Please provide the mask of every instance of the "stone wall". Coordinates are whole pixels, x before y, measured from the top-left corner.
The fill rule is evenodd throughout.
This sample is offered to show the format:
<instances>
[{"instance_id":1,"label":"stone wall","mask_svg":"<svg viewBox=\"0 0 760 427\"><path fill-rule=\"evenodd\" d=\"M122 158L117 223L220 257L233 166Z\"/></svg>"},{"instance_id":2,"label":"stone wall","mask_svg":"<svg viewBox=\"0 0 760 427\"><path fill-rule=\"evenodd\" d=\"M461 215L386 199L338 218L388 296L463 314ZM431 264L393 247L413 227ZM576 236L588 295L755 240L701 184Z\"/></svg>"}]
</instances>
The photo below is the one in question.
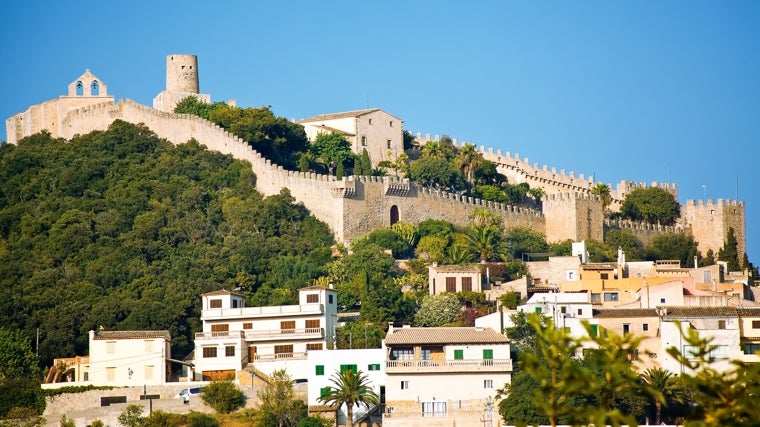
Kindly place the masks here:
<instances>
[{"instance_id":1,"label":"stone wall","mask_svg":"<svg viewBox=\"0 0 760 427\"><path fill-rule=\"evenodd\" d=\"M704 256L710 248L716 257L719 249L724 245L729 228L733 228L738 244L737 250L740 257L746 252L745 219L745 208L744 203L739 201L718 199L717 202L698 200L700 201L689 200L684 208L682 206L682 216L690 228L691 233L698 244L698 248Z\"/></svg>"},{"instance_id":2,"label":"stone wall","mask_svg":"<svg viewBox=\"0 0 760 427\"><path fill-rule=\"evenodd\" d=\"M607 231L614 229L627 230L631 232L638 242L644 246L651 244L652 240L655 236L667 233L683 233L684 231L683 227L673 226L666 226L638 221L620 220L613 220L605 219L604 224L604 231L606 236ZM703 251L704 256L705 251Z\"/></svg>"}]
</instances>

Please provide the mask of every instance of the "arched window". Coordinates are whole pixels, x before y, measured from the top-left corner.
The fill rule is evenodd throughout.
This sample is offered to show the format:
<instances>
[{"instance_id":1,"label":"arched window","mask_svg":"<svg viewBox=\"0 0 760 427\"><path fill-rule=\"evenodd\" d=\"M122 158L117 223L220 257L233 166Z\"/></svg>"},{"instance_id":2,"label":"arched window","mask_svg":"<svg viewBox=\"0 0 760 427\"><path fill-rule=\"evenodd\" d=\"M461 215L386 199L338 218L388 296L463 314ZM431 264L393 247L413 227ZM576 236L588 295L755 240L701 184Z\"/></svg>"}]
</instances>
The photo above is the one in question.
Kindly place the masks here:
<instances>
[{"instance_id":1,"label":"arched window","mask_svg":"<svg viewBox=\"0 0 760 427\"><path fill-rule=\"evenodd\" d=\"M76 84L76 96L83 96L83 83L80 81L79 80Z\"/></svg>"},{"instance_id":2,"label":"arched window","mask_svg":"<svg viewBox=\"0 0 760 427\"><path fill-rule=\"evenodd\" d=\"M398 208L395 204L391 207L390 214L390 224L391 226L396 223L399 222L399 213Z\"/></svg>"},{"instance_id":3,"label":"arched window","mask_svg":"<svg viewBox=\"0 0 760 427\"><path fill-rule=\"evenodd\" d=\"M91 95L94 96L98 96L99 94L99 85L97 80L93 80L91 84Z\"/></svg>"}]
</instances>

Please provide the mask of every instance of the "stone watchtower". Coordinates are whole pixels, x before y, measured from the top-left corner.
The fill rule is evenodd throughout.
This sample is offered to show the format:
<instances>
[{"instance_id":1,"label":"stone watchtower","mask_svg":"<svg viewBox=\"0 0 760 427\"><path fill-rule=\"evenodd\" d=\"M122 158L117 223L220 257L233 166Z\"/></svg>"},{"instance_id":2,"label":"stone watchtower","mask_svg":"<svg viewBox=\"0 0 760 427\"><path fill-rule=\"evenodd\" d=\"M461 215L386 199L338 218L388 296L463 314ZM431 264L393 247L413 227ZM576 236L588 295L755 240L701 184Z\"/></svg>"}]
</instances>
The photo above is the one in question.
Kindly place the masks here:
<instances>
[{"instance_id":1,"label":"stone watchtower","mask_svg":"<svg viewBox=\"0 0 760 427\"><path fill-rule=\"evenodd\" d=\"M167 55L166 68L166 88L153 99L153 108L162 111L169 112L173 112L177 104L183 99L189 96L193 96L203 102L210 103L210 94L199 94L199 84L198 63L196 55L179 54Z\"/></svg>"}]
</instances>

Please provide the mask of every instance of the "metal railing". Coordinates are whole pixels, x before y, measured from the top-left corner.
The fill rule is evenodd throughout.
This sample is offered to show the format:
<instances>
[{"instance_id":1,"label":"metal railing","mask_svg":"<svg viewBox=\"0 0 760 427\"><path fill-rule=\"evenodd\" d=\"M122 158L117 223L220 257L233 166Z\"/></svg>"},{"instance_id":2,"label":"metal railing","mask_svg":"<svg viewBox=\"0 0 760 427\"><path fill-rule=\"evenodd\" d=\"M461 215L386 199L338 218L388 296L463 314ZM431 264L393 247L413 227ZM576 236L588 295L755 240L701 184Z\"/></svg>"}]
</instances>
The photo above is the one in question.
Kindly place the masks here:
<instances>
[{"instance_id":1,"label":"metal railing","mask_svg":"<svg viewBox=\"0 0 760 427\"><path fill-rule=\"evenodd\" d=\"M195 339L214 339L243 338L247 340L253 340L279 338L287 339L296 337L300 337L320 338L324 337L324 328L300 328L298 329L255 330L231 331L223 331L199 332L195 334Z\"/></svg>"}]
</instances>

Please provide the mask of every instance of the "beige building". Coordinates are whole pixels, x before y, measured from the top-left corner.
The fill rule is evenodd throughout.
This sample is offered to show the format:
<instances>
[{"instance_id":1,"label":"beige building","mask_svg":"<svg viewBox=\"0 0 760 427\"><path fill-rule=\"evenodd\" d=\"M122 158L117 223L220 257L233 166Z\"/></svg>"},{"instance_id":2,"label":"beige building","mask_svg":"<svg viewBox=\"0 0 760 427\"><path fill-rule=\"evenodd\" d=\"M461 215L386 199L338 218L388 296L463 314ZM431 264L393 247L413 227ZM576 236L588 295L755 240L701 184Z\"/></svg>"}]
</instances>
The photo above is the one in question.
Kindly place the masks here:
<instances>
[{"instance_id":1,"label":"beige building","mask_svg":"<svg viewBox=\"0 0 760 427\"><path fill-rule=\"evenodd\" d=\"M299 289L299 305L246 307L244 296L235 292L224 290L203 294L201 318L204 330L195 334L195 365L196 375L205 380L218 379L236 375L250 364L257 363L256 368L270 372L263 367L268 362L276 362L300 360L305 363L308 351L332 348L337 320L337 291L319 286L312 286ZM270 363L274 368L281 367Z\"/></svg>"},{"instance_id":2,"label":"beige building","mask_svg":"<svg viewBox=\"0 0 760 427\"><path fill-rule=\"evenodd\" d=\"M169 376L169 360L171 356L171 338L169 332L165 330L115 331L99 330L101 331L90 331L89 348L89 382L94 385L131 386L165 384Z\"/></svg>"},{"instance_id":3,"label":"beige building","mask_svg":"<svg viewBox=\"0 0 760 427\"><path fill-rule=\"evenodd\" d=\"M106 84L88 70L87 70L68 85L68 91L66 95L30 107L23 112L6 119L6 134L8 143L15 144L24 137L46 130L54 137L59 137L67 134L64 129L66 116L71 111L100 104L114 105L114 96L108 95Z\"/></svg>"},{"instance_id":4,"label":"beige building","mask_svg":"<svg viewBox=\"0 0 760 427\"><path fill-rule=\"evenodd\" d=\"M343 135L351 144L353 152L360 156L365 148L370 156L371 162L374 168L382 161L394 161L399 154L403 153L403 121L396 117L378 108L320 115L297 121L303 126L309 140L313 141L319 133L326 133L337 132Z\"/></svg>"},{"instance_id":5,"label":"beige building","mask_svg":"<svg viewBox=\"0 0 760 427\"><path fill-rule=\"evenodd\" d=\"M429 291L430 295L438 295L447 292L467 292L471 291L482 292L482 276L479 267L474 265L463 266L459 265L438 265L435 263L428 266L429 278Z\"/></svg>"},{"instance_id":6,"label":"beige building","mask_svg":"<svg viewBox=\"0 0 760 427\"><path fill-rule=\"evenodd\" d=\"M499 419L493 400L497 389L511 382L512 366L509 339L489 328L467 327L446 327L430 328L410 327L390 328L382 345L386 353L385 372L386 409L383 415L383 426L427 425L432 426L483 426L484 419L491 421ZM492 412L486 412L490 403Z\"/></svg>"}]
</instances>

